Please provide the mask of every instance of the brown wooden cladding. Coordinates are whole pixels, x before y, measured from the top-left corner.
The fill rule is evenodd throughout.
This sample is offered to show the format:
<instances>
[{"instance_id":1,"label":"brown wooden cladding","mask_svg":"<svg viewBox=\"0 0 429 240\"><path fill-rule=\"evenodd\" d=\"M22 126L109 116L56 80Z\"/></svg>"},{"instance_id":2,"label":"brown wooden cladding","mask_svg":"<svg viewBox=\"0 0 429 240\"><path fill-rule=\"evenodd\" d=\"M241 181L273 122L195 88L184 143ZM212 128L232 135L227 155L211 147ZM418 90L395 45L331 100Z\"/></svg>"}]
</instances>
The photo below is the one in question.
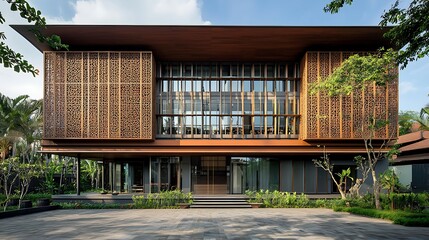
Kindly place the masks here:
<instances>
[{"instance_id":1,"label":"brown wooden cladding","mask_svg":"<svg viewBox=\"0 0 429 240\"><path fill-rule=\"evenodd\" d=\"M153 59L152 52L44 52L45 65L44 108L44 139L132 139L153 140L154 136L153 127L153 91L155 82L153 72Z\"/></svg>"},{"instance_id":2,"label":"brown wooden cladding","mask_svg":"<svg viewBox=\"0 0 429 240\"><path fill-rule=\"evenodd\" d=\"M383 37L384 33L388 31L391 27L379 27L337 26L333 27L325 26L321 27L267 26L187 26L115 25L50 25L41 30L47 35L55 34L61 36L61 41L70 45L70 50L77 51L125 51L140 51L144 50L153 51L157 60L164 61L187 61L191 62L212 61L246 61L250 62L261 61L266 62L285 61L298 62L305 51L315 50L360 51L373 51L381 47L393 47L389 40ZM50 47L44 43L40 43L31 30L32 25L13 25L12 27L27 39L41 51L51 51Z\"/></svg>"},{"instance_id":3,"label":"brown wooden cladding","mask_svg":"<svg viewBox=\"0 0 429 240\"><path fill-rule=\"evenodd\" d=\"M390 124L378 130L375 134L374 139L388 139L397 137L398 89L398 83L397 78L392 80L387 86L370 86L363 90L356 90L349 96L339 96L329 97L325 92L320 92L314 95L308 94L308 88L310 84L315 83L326 77L338 66L346 59L351 56L354 52L319 52L314 51L305 53L301 62L302 76L301 109L302 119L300 139L308 140L315 139L357 139L368 138L369 134L367 126L369 117L374 116L378 119L388 120Z\"/></svg>"}]
</instances>

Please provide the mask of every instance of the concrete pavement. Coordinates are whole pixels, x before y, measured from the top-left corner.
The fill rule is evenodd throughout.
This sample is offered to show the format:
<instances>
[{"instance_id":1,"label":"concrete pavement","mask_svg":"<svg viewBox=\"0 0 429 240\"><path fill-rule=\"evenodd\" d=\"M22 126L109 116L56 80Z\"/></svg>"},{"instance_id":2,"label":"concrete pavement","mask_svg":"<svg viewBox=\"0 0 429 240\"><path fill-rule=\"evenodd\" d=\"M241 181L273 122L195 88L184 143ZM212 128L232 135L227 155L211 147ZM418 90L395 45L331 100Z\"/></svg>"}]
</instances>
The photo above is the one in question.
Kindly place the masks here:
<instances>
[{"instance_id":1,"label":"concrete pavement","mask_svg":"<svg viewBox=\"0 0 429 240\"><path fill-rule=\"evenodd\" d=\"M157 239L429 239L429 228L403 227L383 220L357 216L346 213L337 213L327 209L170 209L149 209L147 210L58 210L5 219L0 219L0 239Z\"/></svg>"}]
</instances>

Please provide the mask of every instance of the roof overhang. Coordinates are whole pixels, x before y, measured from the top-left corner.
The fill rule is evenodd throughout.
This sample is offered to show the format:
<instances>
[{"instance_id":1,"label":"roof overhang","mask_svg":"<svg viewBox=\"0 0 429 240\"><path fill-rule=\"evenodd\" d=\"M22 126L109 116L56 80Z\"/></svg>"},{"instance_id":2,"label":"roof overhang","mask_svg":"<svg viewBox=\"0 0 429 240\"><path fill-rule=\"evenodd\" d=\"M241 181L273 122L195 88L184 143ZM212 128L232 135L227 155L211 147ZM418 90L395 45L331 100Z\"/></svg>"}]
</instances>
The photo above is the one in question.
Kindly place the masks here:
<instances>
[{"instance_id":1,"label":"roof overhang","mask_svg":"<svg viewBox=\"0 0 429 240\"><path fill-rule=\"evenodd\" d=\"M292 61L298 61L306 51L374 51L381 47L392 47L391 43L382 36L391 28L348 26L350 27L303 27L291 26L287 27L281 26L164 26L142 25L48 25L42 32L47 35L55 34L60 36L63 43L70 45L70 51L105 51L124 50L153 51L156 59L163 61ZM52 51L48 45L39 42L30 30L33 25L12 25L12 27L34 45L39 51Z\"/></svg>"}]
</instances>

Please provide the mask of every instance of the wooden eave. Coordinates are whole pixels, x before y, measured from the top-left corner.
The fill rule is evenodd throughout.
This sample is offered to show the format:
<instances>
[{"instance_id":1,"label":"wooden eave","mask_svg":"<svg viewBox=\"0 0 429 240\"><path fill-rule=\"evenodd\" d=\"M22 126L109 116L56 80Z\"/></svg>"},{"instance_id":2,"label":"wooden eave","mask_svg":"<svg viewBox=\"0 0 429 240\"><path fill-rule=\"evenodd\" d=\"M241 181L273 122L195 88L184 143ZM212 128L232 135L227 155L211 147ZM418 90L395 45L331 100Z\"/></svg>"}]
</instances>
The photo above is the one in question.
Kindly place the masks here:
<instances>
[{"instance_id":1,"label":"wooden eave","mask_svg":"<svg viewBox=\"0 0 429 240\"><path fill-rule=\"evenodd\" d=\"M312 155L323 154L320 146L300 140L279 140L275 139L255 140L212 140L190 139L188 140L157 140L151 143L145 143L137 141L101 143L95 141L63 142L43 140L43 144L42 152L73 156L78 154L82 157L111 159L120 158L135 158L145 156L164 156L203 155L252 156L283 156L288 155L292 156L299 155ZM325 146L328 152L338 154L354 154L365 153L365 149L361 141L360 144L356 143L333 144Z\"/></svg>"},{"instance_id":2,"label":"wooden eave","mask_svg":"<svg viewBox=\"0 0 429 240\"><path fill-rule=\"evenodd\" d=\"M381 47L393 47L391 43L382 36L391 28L351 26L353 27L323 27L273 26L184 26L124 25L49 25L42 32L48 35L55 34L60 36L63 43L70 44L70 51L101 51L126 50L153 51L156 59L163 61L259 61L299 61L305 51L317 50L321 51L325 50L334 51L373 51ZM40 51L51 51L52 49L44 43L40 43L30 31L32 25L12 25L11 27L21 34Z\"/></svg>"}]
</instances>

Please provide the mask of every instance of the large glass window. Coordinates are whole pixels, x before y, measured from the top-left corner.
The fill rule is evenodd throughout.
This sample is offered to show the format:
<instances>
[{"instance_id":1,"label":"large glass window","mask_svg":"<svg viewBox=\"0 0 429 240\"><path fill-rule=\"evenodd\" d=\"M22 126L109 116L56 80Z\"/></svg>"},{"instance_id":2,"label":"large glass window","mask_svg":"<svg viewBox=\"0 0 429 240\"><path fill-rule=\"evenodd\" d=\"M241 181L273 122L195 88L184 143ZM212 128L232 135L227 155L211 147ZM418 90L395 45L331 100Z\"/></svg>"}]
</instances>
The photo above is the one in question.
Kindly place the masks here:
<instances>
[{"instance_id":1,"label":"large glass window","mask_svg":"<svg viewBox=\"0 0 429 240\"><path fill-rule=\"evenodd\" d=\"M298 138L299 120L299 94L300 88L299 65L295 63L290 64L282 63L160 63L157 78L157 138Z\"/></svg>"}]
</instances>

